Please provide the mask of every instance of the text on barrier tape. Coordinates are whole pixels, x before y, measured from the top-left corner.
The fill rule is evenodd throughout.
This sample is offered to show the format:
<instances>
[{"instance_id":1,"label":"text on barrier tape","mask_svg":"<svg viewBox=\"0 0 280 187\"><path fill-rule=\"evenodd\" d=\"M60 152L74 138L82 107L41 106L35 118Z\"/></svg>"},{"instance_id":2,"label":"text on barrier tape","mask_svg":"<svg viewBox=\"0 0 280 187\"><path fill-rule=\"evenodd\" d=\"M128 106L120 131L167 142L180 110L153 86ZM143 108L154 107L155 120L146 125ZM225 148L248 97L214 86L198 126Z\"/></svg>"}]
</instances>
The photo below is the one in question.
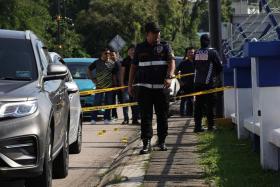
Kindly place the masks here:
<instances>
[{"instance_id":1,"label":"text on barrier tape","mask_svg":"<svg viewBox=\"0 0 280 187\"><path fill-rule=\"evenodd\" d=\"M232 88L234 87L228 86L227 87L223 87L211 89L202 91L196 92L190 94L182 95L175 97L180 99L182 99L180 98L187 97L196 96L209 94L214 93L221 92L225 90L227 90Z\"/></svg>"},{"instance_id":2,"label":"text on barrier tape","mask_svg":"<svg viewBox=\"0 0 280 187\"><path fill-rule=\"evenodd\" d=\"M120 104L110 105L96 106L90 107L86 107L82 108L82 111L85 112L94 111L103 110L117 108L126 107L138 105L138 103L136 102L132 102L134 103L126 103Z\"/></svg>"},{"instance_id":3,"label":"text on barrier tape","mask_svg":"<svg viewBox=\"0 0 280 187\"><path fill-rule=\"evenodd\" d=\"M95 111L102 110L111 109L115 108L128 107L138 105L137 101L132 103L127 103L111 105L96 106L90 107L86 107L82 108L83 112ZM228 87L224 87L216 88L203 91L197 92L196 92L189 94L177 96L176 98L181 99L181 98L194 96L203 95L214 93L221 92L225 90L227 90L232 88L234 87L226 86Z\"/></svg>"},{"instance_id":4,"label":"text on barrier tape","mask_svg":"<svg viewBox=\"0 0 280 187\"><path fill-rule=\"evenodd\" d=\"M129 87L127 86L122 86L120 87L107 88L101 89L91 90L85 91L81 91L80 94L81 96L86 95L90 95L100 93L113 91L123 89Z\"/></svg>"}]
</instances>

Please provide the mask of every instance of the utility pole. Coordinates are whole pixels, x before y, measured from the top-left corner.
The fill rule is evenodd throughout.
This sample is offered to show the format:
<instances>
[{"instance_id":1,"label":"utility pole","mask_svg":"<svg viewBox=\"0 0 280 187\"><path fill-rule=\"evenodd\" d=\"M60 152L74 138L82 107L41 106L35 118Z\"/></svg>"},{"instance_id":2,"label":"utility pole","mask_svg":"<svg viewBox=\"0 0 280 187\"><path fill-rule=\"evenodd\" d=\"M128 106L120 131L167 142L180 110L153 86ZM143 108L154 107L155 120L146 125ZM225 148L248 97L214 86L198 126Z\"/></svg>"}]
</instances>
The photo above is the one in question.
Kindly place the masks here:
<instances>
[{"instance_id":1,"label":"utility pole","mask_svg":"<svg viewBox=\"0 0 280 187\"><path fill-rule=\"evenodd\" d=\"M211 46L216 49L219 53L220 57L222 57L223 56L221 46L221 1L219 0L208 0L209 6L209 28L210 32ZM216 117L223 117L223 93L221 92L219 93L217 93L216 112ZM223 77L222 75L219 77L222 83L223 83Z\"/></svg>"},{"instance_id":2,"label":"utility pole","mask_svg":"<svg viewBox=\"0 0 280 187\"><path fill-rule=\"evenodd\" d=\"M216 48L221 56L222 55L221 52L221 4L220 0L208 0L209 4L209 26L211 39L211 43L212 47Z\"/></svg>"},{"instance_id":3,"label":"utility pole","mask_svg":"<svg viewBox=\"0 0 280 187\"><path fill-rule=\"evenodd\" d=\"M57 38L58 48L62 48L61 41L61 24L60 24L62 16L61 18L60 0L57 0L57 14L56 18L57 24Z\"/></svg>"}]
</instances>

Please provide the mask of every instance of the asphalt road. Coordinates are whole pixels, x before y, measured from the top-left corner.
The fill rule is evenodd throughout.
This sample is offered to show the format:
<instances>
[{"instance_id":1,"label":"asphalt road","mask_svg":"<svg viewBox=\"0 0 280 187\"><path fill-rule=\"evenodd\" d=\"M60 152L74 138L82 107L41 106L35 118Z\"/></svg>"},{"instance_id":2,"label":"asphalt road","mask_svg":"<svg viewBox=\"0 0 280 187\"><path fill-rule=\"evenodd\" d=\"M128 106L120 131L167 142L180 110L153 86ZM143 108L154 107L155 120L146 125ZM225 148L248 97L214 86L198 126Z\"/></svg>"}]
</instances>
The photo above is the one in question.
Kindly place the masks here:
<instances>
[{"instance_id":1,"label":"asphalt road","mask_svg":"<svg viewBox=\"0 0 280 187\"><path fill-rule=\"evenodd\" d=\"M106 125L102 124L91 125L84 123L83 130L83 136L82 153L75 155L70 155L69 166L69 173L67 178L61 179L53 180L53 187L83 187L96 186L102 176L109 168L111 164L118 155L126 146L126 142L135 137L138 132L140 127L131 125L122 125L118 124Z\"/></svg>"}]
</instances>

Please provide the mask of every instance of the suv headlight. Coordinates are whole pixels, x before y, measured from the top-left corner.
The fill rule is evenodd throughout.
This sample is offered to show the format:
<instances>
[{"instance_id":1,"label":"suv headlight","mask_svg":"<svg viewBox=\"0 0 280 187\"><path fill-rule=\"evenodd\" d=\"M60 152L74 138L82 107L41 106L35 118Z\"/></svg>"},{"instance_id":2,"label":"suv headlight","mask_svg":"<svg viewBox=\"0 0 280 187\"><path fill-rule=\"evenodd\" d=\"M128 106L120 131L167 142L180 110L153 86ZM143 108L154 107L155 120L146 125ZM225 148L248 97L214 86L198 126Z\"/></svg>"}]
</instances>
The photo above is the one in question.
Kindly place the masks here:
<instances>
[{"instance_id":1,"label":"suv headlight","mask_svg":"<svg viewBox=\"0 0 280 187\"><path fill-rule=\"evenodd\" d=\"M37 101L27 101L25 102L17 102L5 103L1 105L0 106L0 118L12 117L13 118L17 117L21 117L33 114L34 113L35 113L38 107Z\"/></svg>"}]
</instances>

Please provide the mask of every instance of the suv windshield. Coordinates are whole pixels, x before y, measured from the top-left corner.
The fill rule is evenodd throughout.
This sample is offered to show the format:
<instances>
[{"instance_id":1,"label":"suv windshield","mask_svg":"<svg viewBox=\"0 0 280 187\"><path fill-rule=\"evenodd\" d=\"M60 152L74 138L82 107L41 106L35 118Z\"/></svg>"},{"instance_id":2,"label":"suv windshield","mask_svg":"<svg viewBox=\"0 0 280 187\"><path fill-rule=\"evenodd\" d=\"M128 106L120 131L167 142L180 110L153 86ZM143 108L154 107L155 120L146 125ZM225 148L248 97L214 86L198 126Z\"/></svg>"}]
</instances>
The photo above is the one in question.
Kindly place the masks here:
<instances>
[{"instance_id":1,"label":"suv windshield","mask_svg":"<svg viewBox=\"0 0 280 187\"><path fill-rule=\"evenodd\" d=\"M80 63L76 62L78 63L66 63L66 64L69 69L71 73L73 78L76 79L89 79L87 75L87 71L88 67L89 64L84 63ZM95 77L95 69L93 72L93 76Z\"/></svg>"},{"instance_id":2,"label":"suv windshield","mask_svg":"<svg viewBox=\"0 0 280 187\"><path fill-rule=\"evenodd\" d=\"M34 55L32 48L31 42L29 40L17 39L4 38L0 38L0 79L5 80L32 80L37 79L38 75Z\"/></svg>"}]
</instances>

